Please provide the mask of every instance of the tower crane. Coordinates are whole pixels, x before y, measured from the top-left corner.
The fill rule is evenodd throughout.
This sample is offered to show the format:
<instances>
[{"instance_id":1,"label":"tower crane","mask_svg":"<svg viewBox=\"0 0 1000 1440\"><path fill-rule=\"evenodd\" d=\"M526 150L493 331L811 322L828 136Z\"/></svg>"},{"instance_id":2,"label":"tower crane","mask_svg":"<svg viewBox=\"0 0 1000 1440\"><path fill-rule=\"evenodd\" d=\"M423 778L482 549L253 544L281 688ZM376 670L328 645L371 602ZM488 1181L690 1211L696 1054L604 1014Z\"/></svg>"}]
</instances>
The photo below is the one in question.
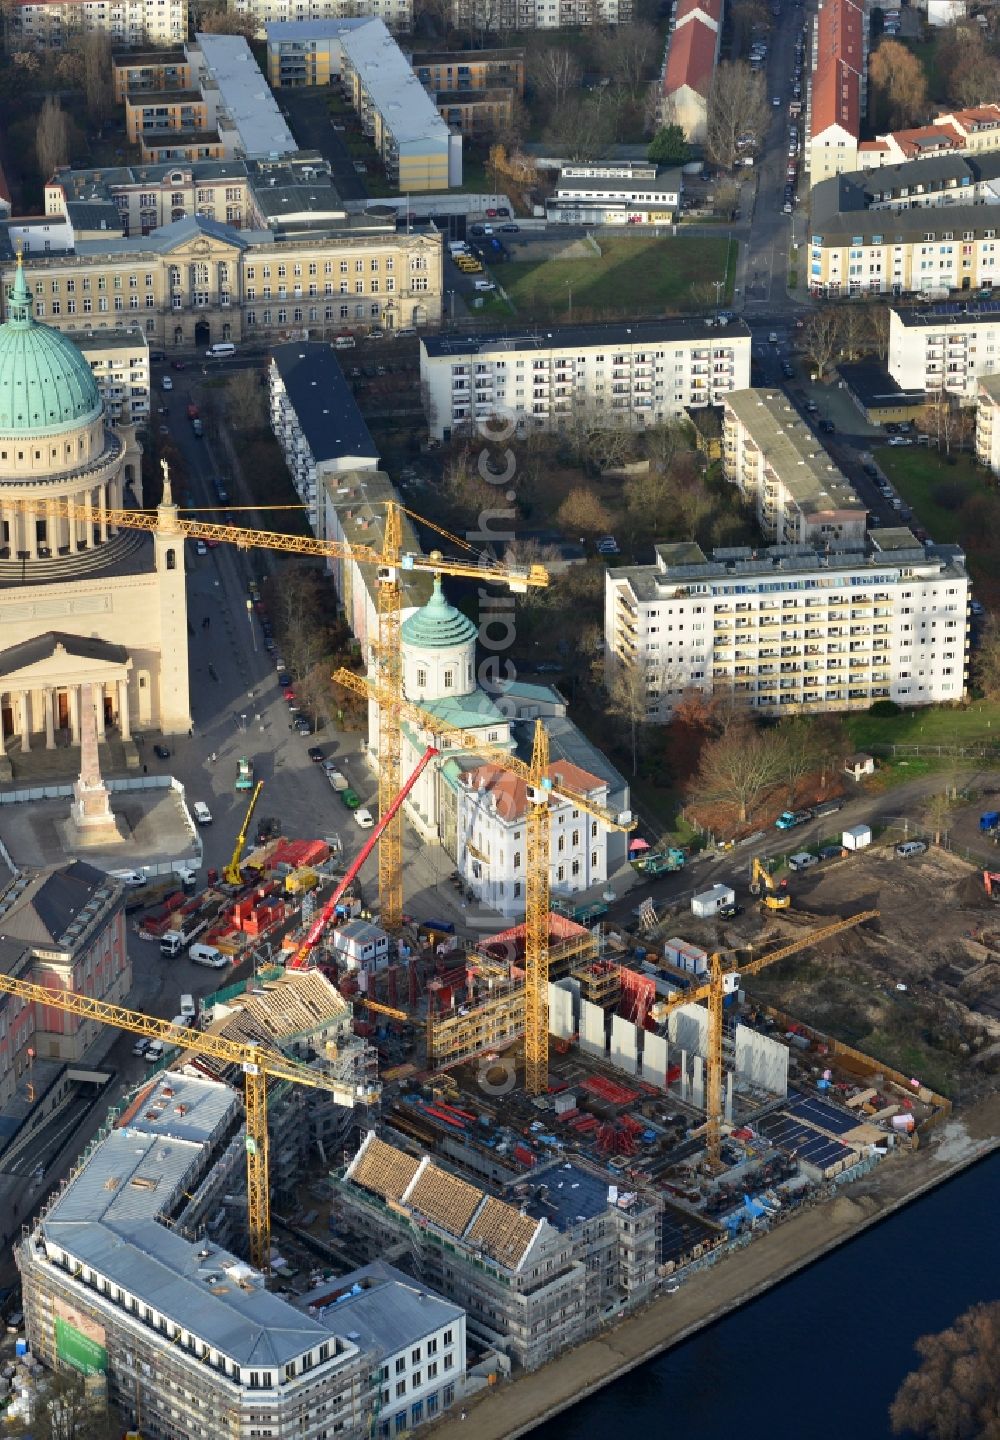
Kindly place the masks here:
<instances>
[{"instance_id":1,"label":"tower crane","mask_svg":"<svg viewBox=\"0 0 1000 1440\"><path fill-rule=\"evenodd\" d=\"M431 759L439 753L435 747L429 745L404 785L394 798L388 810L384 813L347 871L335 888L288 963L287 968L295 970L309 968L309 961L313 950L335 914L336 906L359 872L387 827L392 821L419 777ZM392 1012L402 1018L408 1018L404 1011Z\"/></svg>"},{"instance_id":2,"label":"tower crane","mask_svg":"<svg viewBox=\"0 0 1000 1440\"><path fill-rule=\"evenodd\" d=\"M464 577L485 584L506 584L515 594L548 584L549 576L543 565L509 565L493 559L395 502L386 502L381 548L339 541L181 518L173 501L167 461L161 460L164 477L163 500L156 512L122 509L102 509L100 515L111 526L232 544L242 549L260 548L292 554L350 560L377 570L378 637L372 648L375 672L389 693L402 696L402 664L400 626L403 572ZM379 852L379 890L381 922L389 930L399 929L402 916L402 816L397 809L385 830ZM401 741L397 710L383 707L379 717L379 814L388 812L401 786ZM403 549L402 522L403 513L469 552L468 558L447 557L437 549L425 555ZM80 520L75 505L66 500L44 500L45 516Z\"/></svg>"},{"instance_id":3,"label":"tower crane","mask_svg":"<svg viewBox=\"0 0 1000 1440\"><path fill-rule=\"evenodd\" d=\"M743 976L756 974L771 965L879 916L879 910L865 910L846 917L741 965L723 968L724 955L718 951L709 957L709 981L694 990L686 991L656 1004L652 1012L657 1020L665 1019L668 1013L680 1005L708 1000L708 1088L706 1114L707 1151L710 1163L715 1169L720 1166L723 1113L723 1015L725 994L735 992Z\"/></svg>"},{"instance_id":4,"label":"tower crane","mask_svg":"<svg viewBox=\"0 0 1000 1440\"><path fill-rule=\"evenodd\" d=\"M264 782L257 781L236 840L231 858L223 870L223 877L227 884L238 886L242 883L242 875L240 865L252 817L256 807Z\"/></svg>"},{"instance_id":5,"label":"tower crane","mask_svg":"<svg viewBox=\"0 0 1000 1440\"><path fill-rule=\"evenodd\" d=\"M352 1107L358 1098L351 1084L292 1060L271 1049L173 1025L167 1021L71 991L59 991L0 972L0 993L18 996L26 1002L48 1006L87 1020L92 1020L239 1066L244 1076L245 1094L248 1213L251 1257L255 1266L267 1274L270 1262L269 1143L267 1119L267 1080L272 1078L328 1092L340 1104Z\"/></svg>"},{"instance_id":6,"label":"tower crane","mask_svg":"<svg viewBox=\"0 0 1000 1440\"><path fill-rule=\"evenodd\" d=\"M530 1094L544 1094L548 1085L548 1009L547 1002L550 894L550 832L549 809L552 799L562 800L600 821L606 828L626 832L635 827L630 811L616 814L550 775L549 737L540 720L536 720L530 764L474 732L458 731L434 714L410 702L379 681L340 668L332 678L352 692L397 712L396 727L402 719L446 740L447 748L474 752L521 779L528 789L525 936L525 1085Z\"/></svg>"}]
</instances>

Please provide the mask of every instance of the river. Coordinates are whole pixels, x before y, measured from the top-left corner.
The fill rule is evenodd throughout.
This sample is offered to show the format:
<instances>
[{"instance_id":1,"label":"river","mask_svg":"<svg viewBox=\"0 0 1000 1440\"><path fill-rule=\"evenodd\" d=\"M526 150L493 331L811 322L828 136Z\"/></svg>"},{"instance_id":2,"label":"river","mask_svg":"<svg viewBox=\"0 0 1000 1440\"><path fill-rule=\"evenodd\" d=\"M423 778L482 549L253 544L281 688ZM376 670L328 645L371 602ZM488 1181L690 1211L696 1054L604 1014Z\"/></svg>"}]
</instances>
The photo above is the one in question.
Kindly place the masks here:
<instances>
[{"instance_id":1,"label":"river","mask_svg":"<svg viewBox=\"0 0 1000 1440\"><path fill-rule=\"evenodd\" d=\"M912 1344L921 1335L943 1329L974 1302L1000 1299L1000 1228L997 1223L1000 1159L999 1152L747 1306L533 1432L534 1440L624 1440L670 1435L699 1440L784 1440L792 1435L818 1437L848 1436L852 1440L884 1440L891 1435L887 1411L896 1389L917 1360Z\"/></svg>"}]
</instances>

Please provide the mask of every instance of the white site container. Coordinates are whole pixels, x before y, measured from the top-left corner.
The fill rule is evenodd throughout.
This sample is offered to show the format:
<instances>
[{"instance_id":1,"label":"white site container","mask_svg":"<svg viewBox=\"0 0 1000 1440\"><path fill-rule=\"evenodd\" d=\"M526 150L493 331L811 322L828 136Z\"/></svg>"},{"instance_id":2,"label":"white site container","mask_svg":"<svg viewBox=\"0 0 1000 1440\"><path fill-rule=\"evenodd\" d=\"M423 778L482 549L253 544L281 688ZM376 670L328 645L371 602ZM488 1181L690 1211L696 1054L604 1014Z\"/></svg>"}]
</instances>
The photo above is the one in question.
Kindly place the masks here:
<instances>
[{"instance_id":1,"label":"white site container","mask_svg":"<svg viewBox=\"0 0 1000 1440\"><path fill-rule=\"evenodd\" d=\"M870 826L863 824L859 824L842 831L842 843L845 849L854 851L865 848L872 843L872 832Z\"/></svg>"},{"instance_id":2,"label":"white site container","mask_svg":"<svg viewBox=\"0 0 1000 1440\"><path fill-rule=\"evenodd\" d=\"M715 915L723 906L735 904L735 891L731 888L721 884L716 884L709 890L693 896L691 902L691 909L694 914L702 918L709 918Z\"/></svg>"}]
</instances>

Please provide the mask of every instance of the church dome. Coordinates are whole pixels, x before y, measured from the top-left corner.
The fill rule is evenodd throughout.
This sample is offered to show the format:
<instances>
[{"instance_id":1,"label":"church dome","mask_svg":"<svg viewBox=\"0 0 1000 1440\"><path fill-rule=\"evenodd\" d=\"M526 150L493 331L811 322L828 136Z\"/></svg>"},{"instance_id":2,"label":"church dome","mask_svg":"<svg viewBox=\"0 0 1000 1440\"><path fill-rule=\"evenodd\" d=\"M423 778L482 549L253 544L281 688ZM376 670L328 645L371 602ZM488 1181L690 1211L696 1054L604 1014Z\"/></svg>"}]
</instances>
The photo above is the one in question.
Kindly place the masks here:
<instances>
[{"instance_id":1,"label":"church dome","mask_svg":"<svg viewBox=\"0 0 1000 1440\"><path fill-rule=\"evenodd\" d=\"M435 576L432 594L426 605L409 617L401 626L401 638L403 643L423 650L432 649L446 649L467 644L476 637L477 629L474 623L446 601L442 592L440 576Z\"/></svg>"},{"instance_id":2,"label":"church dome","mask_svg":"<svg viewBox=\"0 0 1000 1440\"><path fill-rule=\"evenodd\" d=\"M10 437L38 438L78 427L99 417L103 407L97 383L85 358L73 342L54 329L37 322L32 315L32 299L19 256L16 276L7 298L7 322L0 326L0 434Z\"/></svg>"}]
</instances>

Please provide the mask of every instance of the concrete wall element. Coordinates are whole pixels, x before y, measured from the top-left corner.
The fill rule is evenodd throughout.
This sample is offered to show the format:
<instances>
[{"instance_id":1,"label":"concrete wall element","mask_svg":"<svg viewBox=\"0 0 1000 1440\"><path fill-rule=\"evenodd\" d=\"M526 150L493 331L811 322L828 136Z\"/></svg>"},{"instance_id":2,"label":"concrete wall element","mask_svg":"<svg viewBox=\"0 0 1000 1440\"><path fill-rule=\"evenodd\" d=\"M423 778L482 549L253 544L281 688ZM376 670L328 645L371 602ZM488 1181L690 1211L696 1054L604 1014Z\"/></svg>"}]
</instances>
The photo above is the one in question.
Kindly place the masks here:
<instances>
[{"instance_id":1,"label":"concrete wall element","mask_svg":"<svg viewBox=\"0 0 1000 1440\"><path fill-rule=\"evenodd\" d=\"M744 1025L736 1025L735 1060L737 1074L750 1083L782 1097L787 1096L789 1053L787 1046Z\"/></svg>"},{"instance_id":2,"label":"concrete wall element","mask_svg":"<svg viewBox=\"0 0 1000 1440\"><path fill-rule=\"evenodd\" d=\"M733 1087L734 1077L732 1072L729 1072L726 1077L724 1103L724 1117L727 1122L732 1123L733 1113Z\"/></svg>"},{"instance_id":3,"label":"concrete wall element","mask_svg":"<svg viewBox=\"0 0 1000 1440\"><path fill-rule=\"evenodd\" d=\"M681 1048L677 1053L679 1056L679 1063L681 1071L681 1098L685 1100L690 1100L690 1083L689 1056L687 1050Z\"/></svg>"},{"instance_id":4,"label":"concrete wall element","mask_svg":"<svg viewBox=\"0 0 1000 1440\"><path fill-rule=\"evenodd\" d=\"M575 1032L573 1020L573 997L571 993L550 982L548 986L548 1019L549 1033L560 1039L569 1039Z\"/></svg>"},{"instance_id":5,"label":"concrete wall element","mask_svg":"<svg viewBox=\"0 0 1000 1440\"><path fill-rule=\"evenodd\" d=\"M615 1014L612 1018L611 1037L611 1050L610 1057L613 1065L624 1070L633 1075L638 1072L637 1033L635 1024Z\"/></svg>"},{"instance_id":6,"label":"concrete wall element","mask_svg":"<svg viewBox=\"0 0 1000 1440\"><path fill-rule=\"evenodd\" d=\"M668 1036L670 1043L694 1052L703 1057L707 1056L708 1013L700 1004L680 1005L668 1015Z\"/></svg>"},{"instance_id":7,"label":"concrete wall element","mask_svg":"<svg viewBox=\"0 0 1000 1440\"><path fill-rule=\"evenodd\" d=\"M668 1066L668 1046L665 1038L647 1032L644 1037L642 1064L642 1075L644 1080L651 1084L666 1088L666 1074Z\"/></svg>"},{"instance_id":8,"label":"concrete wall element","mask_svg":"<svg viewBox=\"0 0 1000 1440\"><path fill-rule=\"evenodd\" d=\"M582 1001L580 1019L580 1048L590 1053L606 1058L607 1052L606 1029L606 1018L604 1010L590 1002Z\"/></svg>"},{"instance_id":9,"label":"concrete wall element","mask_svg":"<svg viewBox=\"0 0 1000 1440\"><path fill-rule=\"evenodd\" d=\"M693 1060L693 1073L691 1101L697 1108L705 1108L704 1061L700 1055L694 1055Z\"/></svg>"},{"instance_id":10,"label":"concrete wall element","mask_svg":"<svg viewBox=\"0 0 1000 1440\"><path fill-rule=\"evenodd\" d=\"M572 995L572 1015L575 1030L579 1030L581 986L579 981L570 977L566 977L554 983L558 988Z\"/></svg>"}]
</instances>

